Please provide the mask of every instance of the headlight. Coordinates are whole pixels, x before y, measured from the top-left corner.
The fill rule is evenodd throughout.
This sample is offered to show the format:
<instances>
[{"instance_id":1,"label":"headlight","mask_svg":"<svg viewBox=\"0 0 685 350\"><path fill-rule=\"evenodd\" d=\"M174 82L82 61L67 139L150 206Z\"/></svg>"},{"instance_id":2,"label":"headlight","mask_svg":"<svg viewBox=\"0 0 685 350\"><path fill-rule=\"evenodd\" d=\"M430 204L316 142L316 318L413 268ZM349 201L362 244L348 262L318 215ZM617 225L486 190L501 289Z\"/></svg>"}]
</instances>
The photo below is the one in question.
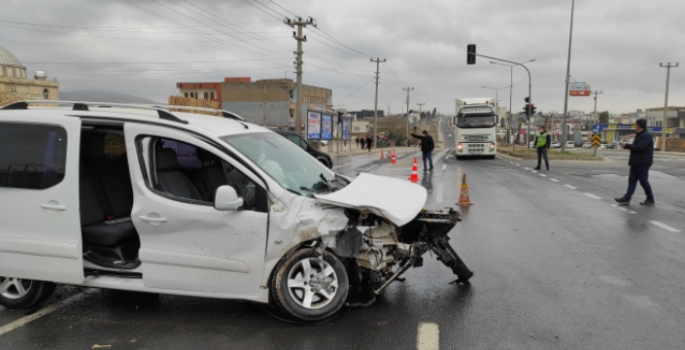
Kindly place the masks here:
<instances>
[{"instance_id":1,"label":"headlight","mask_svg":"<svg viewBox=\"0 0 685 350\"><path fill-rule=\"evenodd\" d=\"M458 143L457 145L457 149L460 150L464 149L463 148L463 147L462 143Z\"/></svg>"},{"instance_id":2,"label":"headlight","mask_svg":"<svg viewBox=\"0 0 685 350\"><path fill-rule=\"evenodd\" d=\"M490 143L490 149L493 150L495 149L495 143Z\"/></svg>"}]
</instances>

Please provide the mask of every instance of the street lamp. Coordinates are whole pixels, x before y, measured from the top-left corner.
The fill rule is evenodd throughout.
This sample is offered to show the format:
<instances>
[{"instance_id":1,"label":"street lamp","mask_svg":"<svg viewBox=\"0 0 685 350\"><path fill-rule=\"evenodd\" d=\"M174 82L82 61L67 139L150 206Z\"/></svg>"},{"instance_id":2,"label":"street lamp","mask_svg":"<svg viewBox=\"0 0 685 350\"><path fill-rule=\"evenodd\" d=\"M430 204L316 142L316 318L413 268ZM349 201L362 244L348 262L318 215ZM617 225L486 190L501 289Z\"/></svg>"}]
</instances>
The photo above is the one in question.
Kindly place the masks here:
<instances>
[{"instance_id":1,"label":"street lamp","mask_svg":"<svg viewBox=\"0 0 685 350\"><path fill-rule=\"evenodd\" d=\"M490 61L491 64L501 65L510 67L510 100L509 119L509 123L508 123L510 130L511 128L511 124L513 116L512 106L513 84L513 67L517 66L515 65L517 64L508 64L494 61ZM521 64L533 62L537 59L530 59L530 60L518 63ZM507 133L507 138L509 139L511 130ZM513 139L511 142L512 142L513 145Z\"/></svg>"}]
</instances>

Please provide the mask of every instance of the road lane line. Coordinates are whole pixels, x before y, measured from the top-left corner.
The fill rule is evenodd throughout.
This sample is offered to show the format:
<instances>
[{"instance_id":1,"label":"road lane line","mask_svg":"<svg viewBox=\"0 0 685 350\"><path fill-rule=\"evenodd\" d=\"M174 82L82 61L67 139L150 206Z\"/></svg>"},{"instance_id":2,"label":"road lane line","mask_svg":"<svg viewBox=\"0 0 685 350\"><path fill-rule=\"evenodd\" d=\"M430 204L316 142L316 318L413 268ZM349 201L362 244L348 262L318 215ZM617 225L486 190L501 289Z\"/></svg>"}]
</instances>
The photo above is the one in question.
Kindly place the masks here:
<instances>
[{"instance_id":1,"label":"road lane line","mask_svg":"<svg viewBox=\"0 0 685 350\"><path fill-rule=\"evenodd\" d=\"M651 220L650 222L655 225L670 232L677 233L677 232L681 232L680 230L673 228L667 225L657 221Z\"/></svg>"},{"instance_id":2,"label":"road lane line","mask_svg":"<svg viewBox=\"0 0 685 350\"><path fill-rule=\"evenodd\" d=\"M529 170L529 171L533 169L526 167L524 167L525 170Z\"/></svg>"},{"instance_id":3,"label":"road lane line","mask_svg":"<svg viewBox=\"0 0 685 350\"><path fill-rule=\"evenodd\" d=\"M439 328L437 324L433 323L421 322L418 327L417 344L416 348L419 350L439 350Z\"/></svg>"},{"instance_id":4,"label":"road lane line","mask_svg":"<svg viewBox=\"0 0 685 350\"><path fill-rule=\"evenodd\" d=\"M591 193L583 193L587 196L594 199L601 200L602 198L595 195Z\"/></svg>"},{"instance_id":5,"label":"road lane line","mask_svg":"<svg viewBox=\"0 0 685 350\"><path fill-rule=\"evenodd\" d=\"M448 165L444 164L443 163L442 170L445 170L447 166Z\"/></svg>"},{"instance_id":6,"label":"road lane line","mask_svg":"<svg viewBox=\"0 0 685 350\"><path fill-rule=\"evenodd\" d=\"M517 163L515 163L515 165L520 167L521 165Z\"/></svg>"},{"instance_id":7,"label":"road lane line","mask_svg":"<svg viewBox=\"0 0 685 350\"><path fill-rule=\"evenodd\" d=\"M560 181L554 178L550 178L550 181L557 183Z\"/></svg>"},{"instance_id":8,"label":"road lane line","mask_svg":"<svg viewBox=\"0 0 685 350\"><path fill-rule=\"evenodd\" d=\"M539 173L535 170L530 171L533 173L537 173L535 174Z\"/></svg>"},{"instance_id":9,"label":"road lane line","mask_svg":"<svg viewBox=\"0 0 685 350\"><path fill-rule=\"evenodd\" d=\"M567 184L565 185L564 186L573 190L576 190L577 188Z\"/></svg>"},{"instance_id":10,"label":"road lane line","mask_svg":"<svg viewBox=\"0 0 685 350\"><path fill-rule=\"evenodd\" d=\"M443 202L443 184L439 184L437 188L436 203L440 204L441 203Z\"/></svg>"},{"instance_id":11,"label":"road lane line","mask_svg":"<svg viewBox=\"0 0 685 350\"><path fill-rule=\"evenodd\" d=\"M620 206L616 204L612 204L611 206L619 210L628 214L637 214L637 213L622 206Z\"/></svg>"},{"instance_id":12,"label":"road lane line","mask_svg":"<svg viewBox=\"0 0 685 350\"><path fill-rule=\"evenodd\" d=\"M47 306L30 315L21 318L0 327L0 336L10 332L51 313L63 307L78 301L95 292L100 290L92 288L77 294L56 303Z\"/></svg>"},{"instance_id":13,"label":"road lane line","mask_svg":"<svg viewBox=\"0 0 685 350\"><path fill-rule=\"evenodd\" d=\"M547 175L543 174L539 174L539 176L543 177L547 177Z\"/></svg>"}]
</instances>

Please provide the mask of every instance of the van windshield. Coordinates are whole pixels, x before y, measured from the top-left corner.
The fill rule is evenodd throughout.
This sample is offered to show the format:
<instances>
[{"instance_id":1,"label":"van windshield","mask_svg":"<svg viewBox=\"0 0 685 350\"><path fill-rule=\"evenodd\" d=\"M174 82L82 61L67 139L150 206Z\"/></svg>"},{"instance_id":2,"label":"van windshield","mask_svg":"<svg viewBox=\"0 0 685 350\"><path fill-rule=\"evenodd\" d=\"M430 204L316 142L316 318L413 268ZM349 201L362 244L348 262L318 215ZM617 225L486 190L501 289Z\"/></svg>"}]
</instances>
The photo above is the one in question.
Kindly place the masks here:
<instances>
[{"instance_id":1,"label":"van windshield","mask_svg":"<svg viewBox=\"0 0 685 350\"><path fill-rule=\"evenodd\" d=\"M284 189L306 196L324 187L326 182L334 180L336 175L321 163L285 137L273 132L245 134L220 137L220 139L233 147L244 155L265 172Z\"/></svg>"}]
</instances>

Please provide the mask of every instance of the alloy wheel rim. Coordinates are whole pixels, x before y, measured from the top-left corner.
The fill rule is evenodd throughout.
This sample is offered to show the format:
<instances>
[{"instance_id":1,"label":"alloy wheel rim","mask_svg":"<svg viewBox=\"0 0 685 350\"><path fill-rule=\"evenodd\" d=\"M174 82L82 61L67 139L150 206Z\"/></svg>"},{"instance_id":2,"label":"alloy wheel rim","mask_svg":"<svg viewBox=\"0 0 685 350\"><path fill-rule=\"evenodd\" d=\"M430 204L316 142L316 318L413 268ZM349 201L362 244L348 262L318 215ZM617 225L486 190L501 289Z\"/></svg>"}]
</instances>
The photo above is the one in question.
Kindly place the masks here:
<instances>
[{"instance_id":1,"label":"alloy wheel rim","mask_svg":"<svg viewBox=\"0 0 685 350\"><path fill-rule=\"evenodd\" d=\"M337 294L338 288L338 278L332 266L322 259L316 258L307 258L300 261L290 269L288 276L288 290L291 298L299 305L307 309L320 309L330 304Z\"/></svg>"},{"instance_id":2,"label":"alloy wheel rim","mask_svg":"<svg viewBox=\"0 0 685 350\"><path fill-rule=\"evenodd\" d=\"M0 295L8 299L18 299L23 297L28 294L33 285L33 280L15 278L11 277L0 277Z\"/></svg>"}]
</instances>

